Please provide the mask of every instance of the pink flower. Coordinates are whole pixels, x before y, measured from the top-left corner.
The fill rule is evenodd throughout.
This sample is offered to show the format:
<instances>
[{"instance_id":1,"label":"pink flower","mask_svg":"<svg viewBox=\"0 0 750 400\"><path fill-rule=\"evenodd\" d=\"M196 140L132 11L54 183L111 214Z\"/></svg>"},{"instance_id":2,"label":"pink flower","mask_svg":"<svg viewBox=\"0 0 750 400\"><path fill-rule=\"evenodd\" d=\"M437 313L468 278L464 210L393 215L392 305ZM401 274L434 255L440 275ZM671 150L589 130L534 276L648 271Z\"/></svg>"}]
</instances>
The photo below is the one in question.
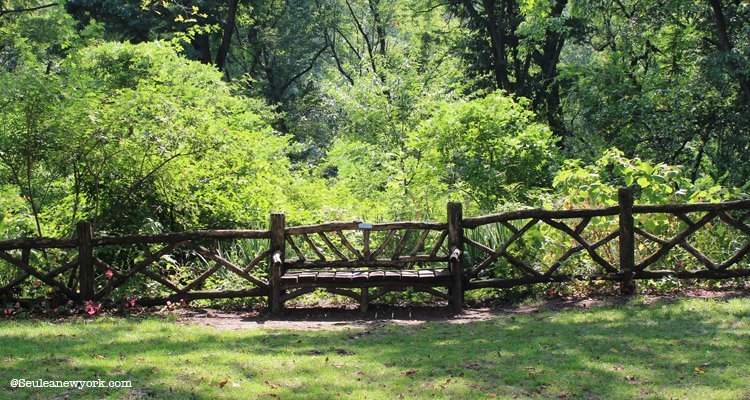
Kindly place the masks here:
<instances>
[{"instance_id":1,"label":"pink flower","mask_svg":"<svg viewBox=\"0 0 750 400\"><path fill-rule=\"evenodd\" d=\"M112 270L110 269L108 269L105 274L105 275L107 279L111 279L112 278L114 274Z\"/></svg>"},{"instance_id":2,"label":"pink flower","mask_svg":"<svg viewBox=\"0 0 750 400\"><path fill-rule=\"evenodd\" d=\"M185 300L184 299L180 299L180 303L183 307L184 306L187 304Z\"/></svg>"},{"instance_id":3,"label":"pink flower","mask_svg":"<svg viewBox=\"0 0 750 400\"><path fill-rule=\"evenodd\" d=\"M131 307L135 307L136 303L136 300L135 299L131 299L129 303Z\"/></svg>"},{"instance_id":4,"label":"pink flower","mask_svg":"<svg viewBox=\"0 0 750 400\"><path fill-rule=\"evenodd\" d=\"M91 300L87 301L85 305L86 311L89 316L91 316L100 311L101 305L98 305L94 306L92 302Z\"/></svg>"},{"instance_id":5,"label":"pink flower","mask_svg":"<svg viewBox=\"0 0 750 400\"><path fill-rule=\"evenodd\" d=\"M42 285L41 284L42 282L38 280L33 283L34 285L34 286L38 287Z\"/></svg>"}]
</instances>

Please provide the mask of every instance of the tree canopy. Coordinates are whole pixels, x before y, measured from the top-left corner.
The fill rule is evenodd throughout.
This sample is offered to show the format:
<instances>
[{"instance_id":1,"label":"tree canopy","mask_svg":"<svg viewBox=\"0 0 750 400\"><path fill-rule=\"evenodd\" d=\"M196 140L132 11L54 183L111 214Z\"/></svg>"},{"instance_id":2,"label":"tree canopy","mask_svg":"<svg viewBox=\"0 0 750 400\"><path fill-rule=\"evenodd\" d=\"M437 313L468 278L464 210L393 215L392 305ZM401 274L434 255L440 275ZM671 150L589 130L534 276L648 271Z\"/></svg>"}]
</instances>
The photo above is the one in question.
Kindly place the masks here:
<instances>
[{"instance_id":1,"label":"tree canopy","mask_svg":"<svg viewBox=\"0 0 750 400\"><path fill-rule=\"evenodd\" d=\"M90 219L100 231L127 232L263 225L269 211L288 211L293 222L356 218L377 219L441 217L446 200L464 200L468 214L504 209L510 204L563 207L580 202L604 201L618 185L640 185L645 200L688 201L737 197L750 186L750 8L743 2L724 0L537 0L314 0L70 0L55 2L19 0L0 2L0 203L4 204L0 232L4 236L71 234L76 219Z\"/></svg>"}]
</instances>

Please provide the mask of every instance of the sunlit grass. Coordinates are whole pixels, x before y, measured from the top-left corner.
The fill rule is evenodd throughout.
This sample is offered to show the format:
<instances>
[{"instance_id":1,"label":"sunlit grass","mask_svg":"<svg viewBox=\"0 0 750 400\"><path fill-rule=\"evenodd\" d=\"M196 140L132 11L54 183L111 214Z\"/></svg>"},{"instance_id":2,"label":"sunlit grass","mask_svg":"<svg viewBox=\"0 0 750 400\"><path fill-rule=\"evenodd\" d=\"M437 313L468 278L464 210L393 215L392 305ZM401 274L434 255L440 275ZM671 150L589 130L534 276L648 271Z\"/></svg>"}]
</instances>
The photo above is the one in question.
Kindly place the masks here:
<instances>
[{"instance_id":1,"label":"sunlit grass","mask_svg":"<svg viewBox=\"0 0 750 400\"><path fill-rule=\"evenodd\" d=\"M726 301L694 299L644 305L635 300L628 305L530 314L503 314L492 320L458 325L438 321L414 326L374 325L362 328L304 331L262 329L225 331L194 325L183 325L170 318L124 319L112 318L56 323L33 321L0 321L0 399L48 398L63 393L64 389L21 388L10 390L11 378L58 380L132 380L134 390L67 389L71 399L140 398L150 394L160 398L208 399L213 398L242 399L264 398L303 399L355 398L380 399L411 398L588 398L615 399L648 398L742 399L750 397L750 299L739 298Z\"/></svg>"}]
</instances>

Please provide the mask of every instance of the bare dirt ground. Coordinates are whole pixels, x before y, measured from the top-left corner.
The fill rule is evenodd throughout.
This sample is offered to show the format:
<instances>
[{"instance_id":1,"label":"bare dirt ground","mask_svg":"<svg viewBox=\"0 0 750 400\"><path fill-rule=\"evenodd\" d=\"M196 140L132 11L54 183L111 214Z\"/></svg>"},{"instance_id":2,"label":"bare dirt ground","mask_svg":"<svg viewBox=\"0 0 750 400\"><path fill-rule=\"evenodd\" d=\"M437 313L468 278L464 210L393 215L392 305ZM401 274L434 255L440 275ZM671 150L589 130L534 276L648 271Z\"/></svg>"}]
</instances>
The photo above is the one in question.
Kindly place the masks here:
<instances>
[{"instance_id":1,"label":"bare dirt ground","mask_svg":"<svg viewBox=\"0 0 750 400\"><path fill-rule=\"evenodd\" d=\"M455 324L462 324L488 320L498 316L519 313L531 313L581 308L590 308L627 303L632 298L620 297L602 297L598 298L567 299L561 298L537 302L529 305L496 307L466 308L461 313L454 313L444 306L427 306L399 307L371 305L369 312L365 315L351 306L345 307L286 308L280 317L271 317L263 310L239 311L228 311L208 309L180 309L163 312L179 316L180 323L202 325L216 329L228 330L249 329L291 329L306 330L329 329L344 329L358 327L369 327L388 324L395 325L416 325L428 322L443 322ZM713 298L727 299L737 297L750 297L750 290L709 291L698 290L692 292L670 295L637 296L639 304L674 301L682 297Z\"/></svg>"}]
</instances>

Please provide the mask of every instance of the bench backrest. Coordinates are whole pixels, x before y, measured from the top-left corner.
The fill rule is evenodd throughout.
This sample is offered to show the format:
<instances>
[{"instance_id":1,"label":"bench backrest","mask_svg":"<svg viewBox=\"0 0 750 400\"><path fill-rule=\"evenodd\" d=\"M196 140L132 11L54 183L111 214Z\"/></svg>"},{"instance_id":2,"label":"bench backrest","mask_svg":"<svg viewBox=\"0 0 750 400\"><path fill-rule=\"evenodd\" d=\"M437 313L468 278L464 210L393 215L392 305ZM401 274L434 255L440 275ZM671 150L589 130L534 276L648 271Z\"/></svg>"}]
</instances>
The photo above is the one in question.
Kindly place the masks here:
<instances>
[{"instance_id":1,"label":"bench backrest","mask_svg":"<svg viewBox=\"0 0 750 400\"><path fill-rule=\"evenodd\" d=\"M337 222L314 225L292 227L285 229L285 258L283 262L284 269L360 269L369 268L402 269L410 268L416 265L427 265L433 263L446 263L449 259L448 238L448 227L446 223L402 222L396 223L366 224L356 222Z\"/></svg>"}]
</instances>

